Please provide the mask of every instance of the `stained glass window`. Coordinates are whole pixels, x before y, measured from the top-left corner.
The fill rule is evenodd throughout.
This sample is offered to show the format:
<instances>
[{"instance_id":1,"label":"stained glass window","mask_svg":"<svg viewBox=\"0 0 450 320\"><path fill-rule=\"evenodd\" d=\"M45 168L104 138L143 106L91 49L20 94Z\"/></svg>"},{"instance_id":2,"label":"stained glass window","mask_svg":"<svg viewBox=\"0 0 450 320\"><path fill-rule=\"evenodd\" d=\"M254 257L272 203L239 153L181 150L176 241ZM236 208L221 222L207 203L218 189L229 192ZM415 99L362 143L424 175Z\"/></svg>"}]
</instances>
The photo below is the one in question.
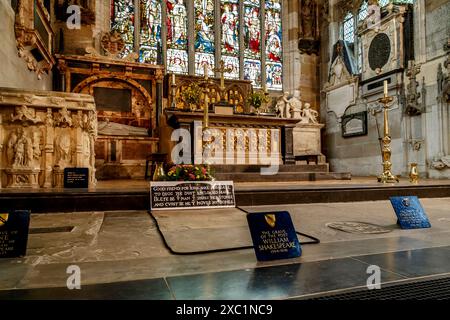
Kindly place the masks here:
<instances>
[{"instance_id":1,"label":"stained glass window","mask_svg":"<svg viewBox=\"0 0 450 320\"><path fill-rule=\"evenodd\" d=\"M379 4L382 8L383 7L389 4L390 1L388 0L379 0Z\"/></svg>"},{"instance_id":2,"label":"stained glass window","mask_svg":"<svg viewBox=\"0 0 450 320\"><path fill-rule=\"evenodd\" d=\"M352 13L348 13L345 17L344 19L343 26L343 40L353 43L355 38L355 26L354 17Z\"/></svg>"},{"instance_id":3,"label":"stained glass window","mask_svg":"<svg viewBox=\"0 0 450 320\"><path fill-rule=\"evenodd\" d=\"M251 80L254 86L261 87L261 35L260 0L245 0L244 3L244 80Z\"/></svg>"},{"instance_id":4,"label":"stained glass window","mask_svg":"<svg viewBox=\"0 0 450 320\"><path fill-rule=\"evenodd\" d=\"M225 77L235 79L239 79L239 51L240 47L239 42L239 0L226 0L221 2L221 25L222 59L227 67L233 70L229 73L225 74Z\"/></svg>"},{"instance_id":5,"label":"stained glass window","mask_svg":"<svg viewBox=\"0 0 450 320\"><path fill-rule=\"evenodd\" d=\"M280 0L265 0L265 11L266 9L265 26L266 60L266 79L267 87L273 89L282 89L282 35L281 12L281 7Z\"/></svg>"},{"instance_id":6,"label":"stained glass window","mask_svg":"<svg viewBox=\"0 0 450 320\"><path fill-rule=\"evenodd\" d=\"M111 30L116 30L121 33L123 38L125 42L125 48L121 56L126 56L134 51L134 46L135 42L134 37L134 32L135 28L134 21L135 14L134 1L132 0L117 0L112 2L111 7Z\"/></svg>"},{"instance_id":7,"label":"stained glass window","mask_svg":"<svg viewBox=\"0 0 450 320\"><path fill-rule=\"evenodd\" d=\"M195 33L195 73L198 75L204 75L204 64L208 65L209 73L212 77L214 74L213 69L215 65L215 38L214 31L215 11L214 0L194 0Z\"/></svg>"},{"instance_id":8,"label":"stained glass window","mask_svg":"<svg viewBox=\"0 0 450 320\"><path fill-rule=\"evenodd\" d=\"M169 72L188 74L188 42L187 19L187 8L183 0L166 0L167 20L166 18L167 38L166 37L167 45L167 68Z\"/></svg>"},{"instance_id":9,"label":"stained glass window","mask_svg":"<svg viewBox=\"0 0 450 320\"><path fill-rule=\"evenodd\" d=\"M361 21L365 19L368 15L368 4L367 2L363 2L363 4L362 4L358 14L358 20Z\"/></svg>"},{"instance_id":10,"label":"stained glass window","mask_svg":"<svg viewBox=\"0 0 450 320\"><path fill-rule=\"evenodd\" d=\"M162 56L166 58L165 64L168 73L204 75L204 65L208 66L210 77L219 75L213 70L217 61L223 61L225 66L233 71L224 75L228 78L250 80L255 87L260 88L267 84L267 89L282 90L283 73L282 58L282 11L281 0L115 0L111 0L111 28L120 32L123 36L126 46L122 56L135 52L139 53L139 61L143 63L163 64Z\"/></svg>"},{"instance_id":11,"label":"stained glass window","mask_svg":"<svg viewBox=\"0 0 450 320\"><path fill-rule=\"evenodd\" d=\"M155 64L157 63L158 47L160 45L161 37L161 2L158 0L140 0L140 43L139 58L140 62Z\"/></svg>"}]
</instances>

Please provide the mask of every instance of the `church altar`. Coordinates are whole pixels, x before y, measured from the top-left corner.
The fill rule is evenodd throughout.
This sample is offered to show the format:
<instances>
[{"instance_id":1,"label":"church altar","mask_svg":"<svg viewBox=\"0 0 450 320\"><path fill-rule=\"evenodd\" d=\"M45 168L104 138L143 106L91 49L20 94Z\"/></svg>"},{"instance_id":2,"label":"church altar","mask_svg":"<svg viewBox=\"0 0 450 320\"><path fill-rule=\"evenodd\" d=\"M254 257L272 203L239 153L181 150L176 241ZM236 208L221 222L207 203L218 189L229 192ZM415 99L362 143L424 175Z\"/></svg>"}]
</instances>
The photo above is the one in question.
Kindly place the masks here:
<instances>
[{"instance_id":1,"label":"church altar","mask_svg":"<svg viewBox=\"0 0 450 320\"><path fill-rule=\"evenodd\" d=\"M208 148L212 148L211 152L216 153L215 158L216 164L225 164L229 165L242 164L267 165L262 155L277 156L276 164L295 164L293 144L293 130L299 120L273 117L265 117L243 114L229 115L210 113L207 130L203 127L204 113L166 109L164 113L165 124L161 127L161 151L168 154L170 159L172 151L179 141L170 141L175 129L186 129L191 135L192 154L191 159L192 163L202 163L201 157Z\"/></svg>"}]
</instances>

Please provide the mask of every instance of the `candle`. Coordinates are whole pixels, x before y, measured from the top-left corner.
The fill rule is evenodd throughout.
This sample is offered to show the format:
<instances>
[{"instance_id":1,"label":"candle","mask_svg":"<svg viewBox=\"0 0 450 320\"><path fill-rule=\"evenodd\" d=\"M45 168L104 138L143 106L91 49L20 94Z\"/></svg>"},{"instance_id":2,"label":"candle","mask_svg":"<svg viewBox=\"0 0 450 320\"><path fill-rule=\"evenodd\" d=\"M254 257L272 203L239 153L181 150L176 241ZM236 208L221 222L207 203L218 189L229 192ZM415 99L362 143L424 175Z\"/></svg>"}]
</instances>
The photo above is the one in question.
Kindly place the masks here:
<instances>
[{"instance_id":1,"label":"candle","mask_svg":"<svg viewBox=\"0 0 450 320\"><path fill-rule=\"evenodd\" d=\"M388 82L386 79L384 82L384 96L387 97L388 95Z\"/></svg>"},{"instance_id":2,"label":"candle","mask_svg":"<svg viewBox=\"0 0 450 320\"><path fill-rule=\"evenodd\" d=\"M172 74L172 84L175 85L176 85L176 81L175 74Z\"/></svg>"},{"instance_id":3,"label":"candle","mask_svg":"<svg viewBox=\"0 0 450 320\"><path fill-rule=\"evenodd\" d=\"M204 76L206 80L208 77L208 65L206 64L204 64Z\"/></svg>"}]
</instances>

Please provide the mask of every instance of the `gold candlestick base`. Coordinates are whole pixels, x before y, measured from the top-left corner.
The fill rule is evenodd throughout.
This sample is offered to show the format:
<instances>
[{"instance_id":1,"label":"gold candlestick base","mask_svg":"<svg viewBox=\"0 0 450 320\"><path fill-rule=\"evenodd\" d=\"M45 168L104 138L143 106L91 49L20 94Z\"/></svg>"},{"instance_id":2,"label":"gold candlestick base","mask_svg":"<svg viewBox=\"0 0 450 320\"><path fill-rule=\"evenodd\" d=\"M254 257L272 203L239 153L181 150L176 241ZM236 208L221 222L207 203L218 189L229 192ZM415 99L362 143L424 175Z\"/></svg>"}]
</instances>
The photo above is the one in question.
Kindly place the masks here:
<instances>
[{"instance_id":1,"label":"gold candlestick base","mask_svg":"<svg viewBox=\"0 0 450 320\"><path fill-rule=\"evenodd\" d=\"M378 178L378 182L383 183L397 183L399 182L399 178L395 176L390 172L385 172L380 176Z\"/></svg>"}]
</instances>

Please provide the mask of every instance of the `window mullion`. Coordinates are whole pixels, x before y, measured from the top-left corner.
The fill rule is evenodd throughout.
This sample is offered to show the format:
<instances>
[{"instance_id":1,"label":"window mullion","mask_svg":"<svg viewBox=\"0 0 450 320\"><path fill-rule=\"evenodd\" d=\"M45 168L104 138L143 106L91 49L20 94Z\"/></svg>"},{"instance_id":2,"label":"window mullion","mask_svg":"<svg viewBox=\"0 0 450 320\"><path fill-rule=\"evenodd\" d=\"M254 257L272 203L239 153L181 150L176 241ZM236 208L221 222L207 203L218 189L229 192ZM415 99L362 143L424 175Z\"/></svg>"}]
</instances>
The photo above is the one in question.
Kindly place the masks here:
<instances>
[{"instance_id":1,"label":"window mullion","mask_svg":"<svg viewBox=\"0 0 450 320\"><path fill-rule=\"evenodd\" d=\"M221 1L219 0L215 0L215 23L214 27L215 51L215 66L219 68L222 58L222 37L221 22L220 24L221 18ZM216 71L215 76L217 77L221 76Z\"/></svg>"},{"instance_id":2,"label":"window mullion","mask_svg":"<svg viewBox=\"0 0 450 320\"><path fill-rule=\"evenodd\" d=\"M195 73L195 37L196 39L195 30L195 23L196 25L194 10L194 1L192 0L187 0L187 5L188 19L187 23L188 35L188 71L189 75L194 75Z\"/></svg>"},{"instance_id":3,"label":"window mullion","mask_svg":"<svg viewBox=\"0 0 450 320\"><path fill-rule=\"evenodd\" d=\"M244 55L245 51L244 36L244 23L245 25L244 16L244 0L240 0L239 3L239 79L244 79Z\"/></svg>"},{"instance_id":4,"label":"window mullion","mask_svg":"<svg viewBox=\"0 0 450 320\"><path fill-rule=\"evenodd\" d=\"M167 22L166 24L167 18L167 12L166 1L162 0L161 1L161 38L160 43L161 51L160 53L158 52L157 54L161 54L162 63L165 65L165 69L167 73Z\"/></svg>"},{"instance_id":5,"label":"window mullion","mask_svg":"<svg viewBox=\"0 0 450 320\"><path fill-rule=\"evenodd\" d=\"M134 52L138 54L139 54L140 48L140 20L141 16L140 7L140 0L134 0L134 5L135 9L134 16L135 16L134 23L135 32L134 33L134 41L135 43L134 48Z\"/></svg>"},{"instance_id":6,"label":"window mullion","mask_svg":"<svg viewBox=\"0 0 450 320\"><path fill-rule=\"evenodd\" d=\"M265 1L261 0L261 33L260 37L261 41L261 84L263 88L267 87L266 66L266 38L265 40L266 30L265 26L266 22L266 18Z\"/></svg>"}]
</instances>

